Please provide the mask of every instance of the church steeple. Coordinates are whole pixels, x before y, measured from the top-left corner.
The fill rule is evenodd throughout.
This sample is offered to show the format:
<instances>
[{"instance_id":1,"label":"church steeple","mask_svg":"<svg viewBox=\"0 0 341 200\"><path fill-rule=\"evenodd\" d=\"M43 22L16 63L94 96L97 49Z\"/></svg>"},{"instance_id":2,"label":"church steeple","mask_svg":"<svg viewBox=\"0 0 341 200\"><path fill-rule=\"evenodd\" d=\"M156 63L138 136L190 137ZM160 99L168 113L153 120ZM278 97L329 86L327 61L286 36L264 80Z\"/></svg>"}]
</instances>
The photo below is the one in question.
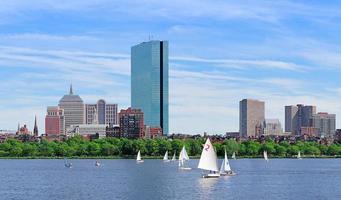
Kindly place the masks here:
<instances>
[{"instance_id":1,"label":"church steeple","mask_svg":"<svg viewBox=\"0 0 341 200\"><path fill-rule=\"evenodd\" d=\"M72 84L70 84L70 88L69 95L73 95L73 91Z\"/></svg>"},{"instance_id":2,"label":"church steeple","mask_svg":"<svg viewBox=\"0 0 341 200\"><path fill-rule=\"evenodd\" d=\"M36 116L35 115L35 120L33 132L34 136L38 136L38 129Z\"/></svg>"}]
</instances>

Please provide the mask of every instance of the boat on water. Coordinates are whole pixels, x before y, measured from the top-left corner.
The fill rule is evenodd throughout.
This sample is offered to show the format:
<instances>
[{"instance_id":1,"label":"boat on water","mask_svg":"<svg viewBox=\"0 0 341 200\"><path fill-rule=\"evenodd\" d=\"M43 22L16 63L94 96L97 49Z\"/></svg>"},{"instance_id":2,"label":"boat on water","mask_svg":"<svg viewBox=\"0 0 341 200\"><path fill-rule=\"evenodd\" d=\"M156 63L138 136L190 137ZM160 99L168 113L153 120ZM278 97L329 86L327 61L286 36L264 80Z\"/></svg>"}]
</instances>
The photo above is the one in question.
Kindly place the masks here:
<instances>
[{"instance_id":1,"label":"boat on water","mask_svg":"<svg viewBox=\"0 0 341 200\"><path fill-rule=\"evenodd\" d=\"M175 151L171 160L172 161L176 161L176 154Z\"/></svg>"},{"instance_id":2,"label":"boat on water","mask_svg":"<svg viewBox=\"0 0 341 200\"><path fill-rule=\"evenodd\" d=\"M139 163L143 163L144 161L143 159L142 161L140 150L139 150L137 155L136 162Z\"/></svg>"},{"instance_id":3,"label":"boat on water","mask_svg":"<svg viewBox=\"0 0 341 200\"><path fill-rule=\"evenodd\" d=\"M185 166L185 162L189 160L189 157L185 148L185 147L184 145L180 153L179 158L179 169L182 170L192 170L190 169L192 168L188 167Z\"/></svg>"},{"instance_id":4,"label":"boat on water","mask_svg":"<svg viewBox=\"0 0 341 200\"><path fill-rule=\"evenodd\" d=\"M204 170L202 177L205 178L216 178L220 177L219 169L217 163L217 156L212 144L211 143L209 137L206 141L202 151L202 153L199 161L198 168Z\"/></svg>"},{"instance_id":5,"label":"boat on water","mask_svg":"<svg viewBox=\"0 0 341 200\"><path fill-rule=\"evenodd\" d=\"M72 163L70 162L65 158L64 159L64 166L67 168L72 168Z\"/></svg>"},{"instance_id":6,"label":"boat on water","mask_svg":"<svg viewBox=\"0 0 341 200\"><path fill-rule=\"evenodd\" d=\"M97 167L99 167L101 165L99 161L96 160L95 165Z\"/></svg>"},{"instance_id":7,"label":"boat on water","mask_svg":"<svg viewBox=\"0 0 341 200\"><path fill-rule=\"evenodd\" d=\"M222 162L220 169L220 176L231 176L236 175L236 173L232 171L232 170L229 163L227 156L226 149L225 151L225 156L223 161Z\"/></svg>"},{"instance_id":8,"label":"boat on water","mask_svg":"<svg viewBox=\"0 0 341 200\"><path fill-rule=\"evenodd\" d=\"M236 155L235 152L233 152L232 157L232 159L236 159Z\"/></svg>"},{"instance_id":9,"label":"boat on water","mask_svg":"<svg viewBox=\"0 0 341 200\"><path fill-rule=\"evenodd\" d=\"M268 161L269 161L267 151L264 151L263 154L265 160Z\"/></svg>"},{"instance_id":10,"label":"boat on water","mask_svg":"<svg viewBox=\"0 0 341 200\"><path fill-rule=\"evenodd\" d=\"M165 162L170 162L170 160L168 158L168 152L167 150L163 158L164 163Z\"/></svg>"},{"instance_id":11,"label":"boat on water","mask_svg":"<svg viewBox=\"0 0 341 200\"><path fill-rule=\"evenodd\" d=\"M297 159L302 159L300 151L299 150L297 157Z\"/></svg>"}]
</instances>

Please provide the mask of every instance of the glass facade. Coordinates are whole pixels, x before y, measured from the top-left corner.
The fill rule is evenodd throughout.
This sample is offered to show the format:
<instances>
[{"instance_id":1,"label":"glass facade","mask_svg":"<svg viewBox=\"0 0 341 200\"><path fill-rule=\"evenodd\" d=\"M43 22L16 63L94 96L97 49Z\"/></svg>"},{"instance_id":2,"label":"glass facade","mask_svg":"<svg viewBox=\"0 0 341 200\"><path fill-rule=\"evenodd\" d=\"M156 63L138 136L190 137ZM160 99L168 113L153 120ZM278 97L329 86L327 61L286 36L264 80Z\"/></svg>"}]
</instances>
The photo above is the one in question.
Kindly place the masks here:
<instances>
[{"instance_id":1,"label":"glass facade","mask_svg":"<svg viewBox=\"0 0 341 200\"><path fill-rule=\"evenodd\" d=\"M143 110L145 124L149 126L160 127L163 129L164 134L168 134L168 118L169 106L168 101L169 97L168 88L168 41L149 41L136 45L131 48L131 104L133 108L139 108Z\"/></svg>"}]
</instances>

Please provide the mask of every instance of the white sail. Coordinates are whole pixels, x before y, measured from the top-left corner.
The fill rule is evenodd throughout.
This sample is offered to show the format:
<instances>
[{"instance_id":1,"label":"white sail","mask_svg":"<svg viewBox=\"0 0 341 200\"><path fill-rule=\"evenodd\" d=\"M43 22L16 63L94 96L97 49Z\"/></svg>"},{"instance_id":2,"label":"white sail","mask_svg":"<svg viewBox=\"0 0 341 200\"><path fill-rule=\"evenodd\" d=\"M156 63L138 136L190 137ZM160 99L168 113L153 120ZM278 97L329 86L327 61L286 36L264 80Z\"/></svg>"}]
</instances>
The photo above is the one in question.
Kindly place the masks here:
<instances>
[{"instance_id":1,"label":"white sail","mask_svg":"<svg viewBox=\"0 0 341 200\"><path fill-rule=\"evenodd\" d=\"M169 160L168 159L168 151L167 150L164 156L163 159L165 161Z\"/></svg>"},{"instance_id":2,"label":"white sail","mask_svg":"<svg viewBox=\"0 0 341 200\"><path fill-rule=\"evenodd\" d=\"M172 161L175 161L176 159L176 153L174 153L172 159Z\"/></svg>"},{"instance_id":3,"label":"white sail","mask_svg":"<svg viewBox=\"0 0 341 200\"><path fill-rule=\"evenodd\" d=\"M225 156L220 168L220 172L223 173L223 172L232 171L230 166L229 163L226 152L226 149L225 152Z\"/></svg>"},{"instance_id":4,"label":"white sail","mask_svg":"<svg viewBox=\"0 0 341 200\"><path fill-rule=\"evenodd\" d=\"M299 150L297 157L299 159L301 159L301 154Z\"/></svg>"},{"instance_id":5,"label":"white sail","mask_svg":"<svg viewBox=\"0 0 341 200\"><path fill-rule=\"evenodd\" d=\"M206 141L206 142L202 151L202 153L199 161L198 168L205 170L214 171L216 172L219 171L217 164L217 156L215 151L214 150L213 146L208 138Z\"/></svg>"},{"instance_id":6,"label":"white sail","mask_svg":"<svg viewBox=\"0 0 341 200\"><path fill-rule=\"evenodd\" d=\"M233 151L232 158L235 159L236 159L235 151L234 153Z\"/></svg>"},{"instance_id":7,"label":"white sail","mask_svg":"<svg viewBox=\"0 0 341 200\"><path fill-rule=\"evenodd\" d=\"M268 158L267 151L264 151L263 154L265 160L268 161Z\"/></svg>"},{"instance_id":8,"label":"white sail","mask_svg":"<svg viewBox=\"0 0 341 200\"><path fill-rule=\"evenodd\" d=\"M136 160L139 161L143 160L141 159L141 155L140 151L138 151L137 158Z\"/></svg>"}]
</instances>

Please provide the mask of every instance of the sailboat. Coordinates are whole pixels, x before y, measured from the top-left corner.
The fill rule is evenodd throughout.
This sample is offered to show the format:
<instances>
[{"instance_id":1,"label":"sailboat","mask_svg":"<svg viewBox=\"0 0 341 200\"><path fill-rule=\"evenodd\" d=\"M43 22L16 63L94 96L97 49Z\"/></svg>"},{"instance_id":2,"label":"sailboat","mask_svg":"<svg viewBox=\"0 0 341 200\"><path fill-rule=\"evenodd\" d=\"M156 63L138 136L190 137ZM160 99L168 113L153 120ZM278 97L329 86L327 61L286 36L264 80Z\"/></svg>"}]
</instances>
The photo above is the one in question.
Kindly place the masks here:
<instances>
[{"instance_id":1,"label":"sailboat","mask_svg":"<svg viewBox=\"0 0 341 200\"><path fill-rule=\"evenodd\" d=\"M203 178L217 178L220 176L218 167L217 162L217 156L215 151L214 150L213 146L208 138L203 148L201 156L199 161L198 168L204 170Z\"/></svg>"},{"instance_id":2,"label":"sailboat","mask_svg":"<svg viewBox=\"0 0 341 200\"><path fill-rule=\"evenodd\" d=\"M235 152L233 152L232 157L232 159L236 159L236 155Z\"/></svg>"},{"instance_id":3,"label":"sailboat","mask_svg":"<svg viewBox=\"0 0 341 200\"><path fill-rule=\"evenodd\" d=\"M268 158L267 151L264 151L263 154L265 160L268 161L269 159Z\"/></svg>"},{"instance_id":4,"label":"sailboat","mask_svg":"<svg viewBox=\"0 0 341 200\"><path fill-rule=\"evenodd\" d=\"M297 157L298 159L302 159L300 151L299 150Z\"/></svg>"},{"instance_id":5,"label":"sailboat","mask_svg":"<svg viewBox=\"0 0 341 200\"><path fill-rule=\"evenodd\" d=\"M141 159L141 154L139 149L137 156L136 162L138 163L142 163L145 161Z\"/></svg>"},{"instance_id":6,"label":"sailboat","mask_svg":"<svg viewBox=\"0 0 341 200\"><path fill-rule=\"evenodd\" d=\"M176 161L176 154L175 151L171 160L172 161Z\"/></svg>"},{"instance_id":7,"label":"sailboat","mask_svg":"<svg viewBox=\"0 0 341 200\"><path fill-rule=\"evenodd\" d=\"M98 167L100 166L100 162L96 160L95 162L95 166Z\"/></svg>"},{"instance_id":8,"label":"sailboat","mask_svg":"<svg viewBox=\"0 0 341 200\"><path fill-rule=\"evenodd\" d=\"M229 162L227 156L226 149L225 151L225 156L220 168L220 175L223 176L229 176L236 175L232 170L229 164Z\"/></svg>"},{"instance_id":9,"label":"sailboat","mask_svg":"<svg viewBox=\"0 0 341 200\"><path fill-rule=\"evenodd\" d=\"M168 152L167 150L163 158L164 163L165 162L169 162L170 160L168 158Z\"/></svg>"},{"instance_id":10,"label":"sailboat","mask_svg":"<svg viewBox=\"0 0 341 200\"><path fill-rule=\"evenodd\" d=\"M190 159L189 158L189 157L186 151L185 147L184 145L180 153L179 158L179 169L184 170L191 170L191 168L187 167L185 167L185 161Z\"/></svg>"},{"instance_id":11,"label":"sailboat","mask_svg":"<svg viewBox=\"0 0 341 200\"><path fill-rule=\"evenodd\" d=\"M64 166L67 168L72 168L72 163L71 162L67 162L69 161L65 158L64 159Z\"/></svg>"}]
</instances>

